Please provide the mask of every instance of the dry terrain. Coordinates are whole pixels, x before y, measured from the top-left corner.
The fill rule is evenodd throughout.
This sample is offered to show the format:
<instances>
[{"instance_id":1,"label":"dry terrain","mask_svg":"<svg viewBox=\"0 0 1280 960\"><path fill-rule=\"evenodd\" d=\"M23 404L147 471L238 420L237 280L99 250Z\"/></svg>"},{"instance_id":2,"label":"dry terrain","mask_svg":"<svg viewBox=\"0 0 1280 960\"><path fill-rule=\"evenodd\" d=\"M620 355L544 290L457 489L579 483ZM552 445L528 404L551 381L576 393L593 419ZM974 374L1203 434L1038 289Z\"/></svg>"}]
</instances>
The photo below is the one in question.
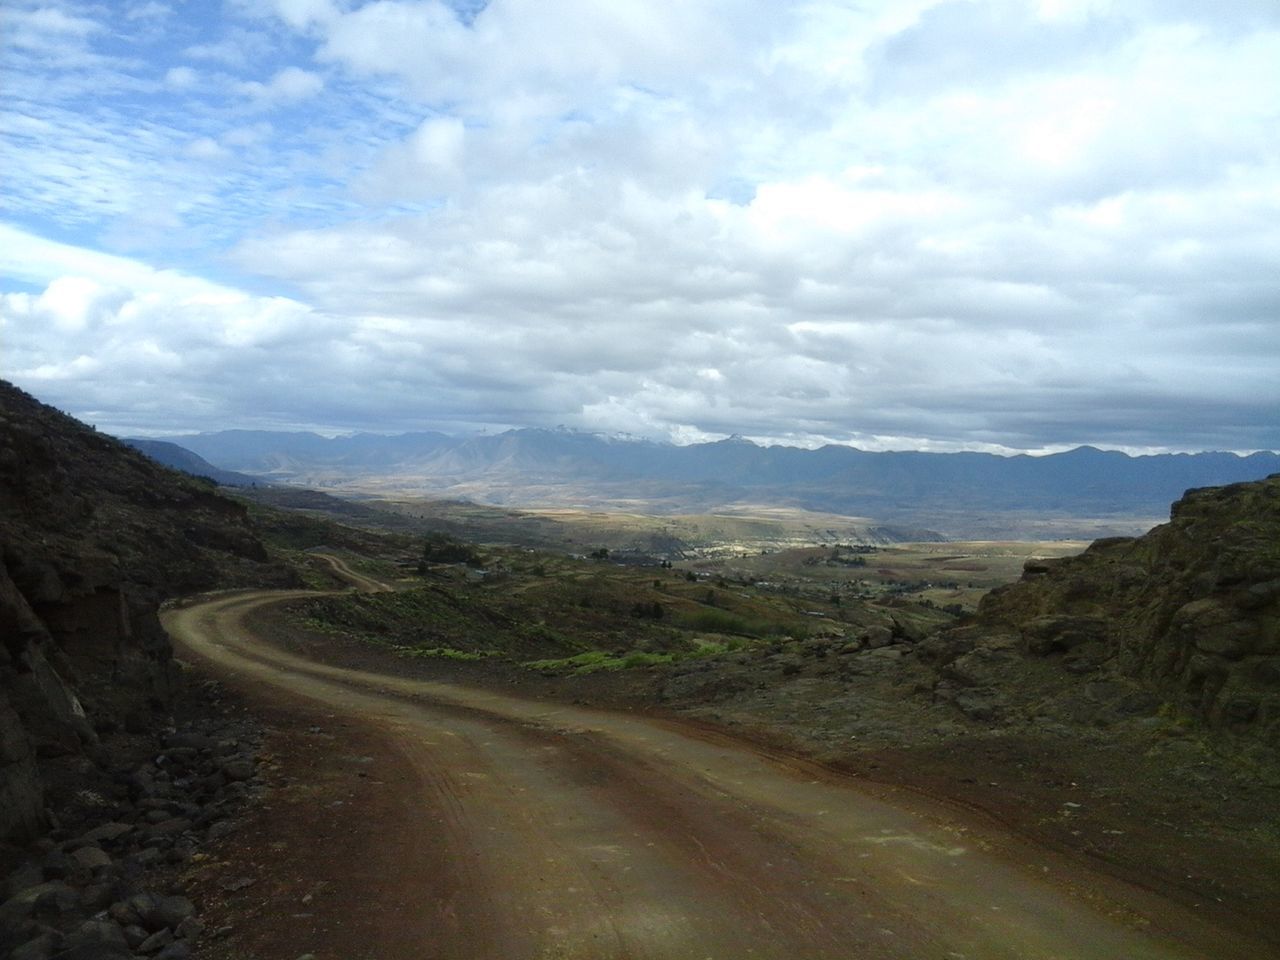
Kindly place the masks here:
<instances>
[{"instance_id":1,"label":"dry terrain","mask_svg":"<svg viewBox=\"0 0 1280 960\"><path fill-rule=\"evenodd\" d=\"M817 585L832 593L871 598L892 591L967 611L975 608L979 599L992 588L1018 579L1026 562L1079 554L1089 543L1077 540L1050 540L1042 541L931 541L849 546L809 544L779 551L739 552L689 564L690 569L739 580L752 579L812 592Z\"/></svg>"},{"instance_id":2,"label":"dry terrain","mask_svg":"<svg viewBox=\"0 0 1280 960\"><path fill-rule=\"evenodd\" d=\"M269 709L278 729L279 786L262 812L224 851L223 866L207 874L206 908L231 918L232 934L210 947L211 957L458 957L1259 957L1276 951L1246 914L1194 906L1176 892L1135 885L1070 853L1027 839L1028 831L920 792L885 786L713 728L650 713L599 709L425 678L438 663L402 660L331 638L269 637L261 614L292 593L253 591L170 611L165 622L182 647ZM235 882L248 861L251 886ZM299 652L328 653L327 665Z\"/></svg>"}]
</instances>

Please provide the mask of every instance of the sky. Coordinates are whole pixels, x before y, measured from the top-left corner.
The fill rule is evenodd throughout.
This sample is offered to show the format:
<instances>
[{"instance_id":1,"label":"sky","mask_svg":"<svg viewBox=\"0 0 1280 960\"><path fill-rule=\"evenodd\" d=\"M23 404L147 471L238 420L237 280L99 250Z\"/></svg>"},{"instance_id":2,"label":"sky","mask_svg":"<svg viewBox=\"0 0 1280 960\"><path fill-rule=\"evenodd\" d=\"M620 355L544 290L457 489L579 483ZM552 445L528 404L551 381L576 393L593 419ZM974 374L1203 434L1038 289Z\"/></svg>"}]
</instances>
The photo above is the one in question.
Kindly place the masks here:
<instances>
[{"instance_id":1,"label":"sky","mask_svg":"<svg viewBox=\"0 0 1280 960\"><path fill-rule=\"evenodd\" d=\"M1280 449L1280 5L1272 0L905 0L856 2L757 0L147 0L108 2L3 0L0 32L0 376L110 433L156 435L228 428L461 432L553 425L687 442L738 434L763 442L890 449L1048 451L1084 444L1135 451Z\"/></svg>"}]
</instances>

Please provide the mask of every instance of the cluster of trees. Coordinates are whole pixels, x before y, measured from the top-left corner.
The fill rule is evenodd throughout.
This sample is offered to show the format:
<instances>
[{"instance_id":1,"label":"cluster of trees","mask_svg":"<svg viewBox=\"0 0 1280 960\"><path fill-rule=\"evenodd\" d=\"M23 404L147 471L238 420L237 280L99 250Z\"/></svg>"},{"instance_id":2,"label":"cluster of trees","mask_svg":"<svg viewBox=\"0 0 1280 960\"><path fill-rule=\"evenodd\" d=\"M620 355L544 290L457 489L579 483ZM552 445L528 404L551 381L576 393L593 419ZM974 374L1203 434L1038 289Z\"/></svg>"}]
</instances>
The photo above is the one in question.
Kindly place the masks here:
<instances>
[{"instance_id":1,"label":"cluster of trees","mask_svg":"<svg viewBox=\"0 0 1280 960\"><path fill-rule=\"evenodd\" d=\"M431 563L462 563L475 568L483 567L483 560L474 546L442 533L428 534L424 544L421 567Z\"/></svg>"},{"instance_id":2,"label":"cluster of trees","mask_svg":"<svg viewBox=\"0 0 1280 960\"><path fill-rule=\"evenodd\" d=\"M634 604L631 610L631 616L642 619L659 620L663 618L665 614L664 608L657 600L652 601L639 601Z\"/></svg>"},{"instance_id":3,"label":"cluster of trees","mask_svg":"<svg viewBox=\"0 0 1280 960\"><path fill-rule=\"evenodd\" d=\"M868 564L865 555L861 552L851 555L846 555L842 551L850 548L832 547L831 553L825 559L814 556L807 557L803 562L805 566L815 566L820 563L827 566L864 567Z\"/></svg>"}]
</instances>

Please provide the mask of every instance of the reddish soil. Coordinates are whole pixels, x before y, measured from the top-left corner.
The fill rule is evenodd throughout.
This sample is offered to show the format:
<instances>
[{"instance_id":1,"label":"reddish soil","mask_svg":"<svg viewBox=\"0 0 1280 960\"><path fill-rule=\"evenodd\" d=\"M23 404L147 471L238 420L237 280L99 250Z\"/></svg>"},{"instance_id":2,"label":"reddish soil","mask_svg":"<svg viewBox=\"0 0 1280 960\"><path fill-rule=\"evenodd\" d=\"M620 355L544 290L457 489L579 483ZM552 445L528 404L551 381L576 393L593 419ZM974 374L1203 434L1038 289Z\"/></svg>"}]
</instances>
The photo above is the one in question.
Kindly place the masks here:
<instances>
[{"instance_id":1,"label":"reddish soil","mask_svg":"<svg viewBox=\"0 0 1280 960\"><path fill-rule=\"evenodd\" d=\"M416 799L417 773L393 737L374 727L335 716L304 699L240 683L219 673L242 693L265 723L268 794L236 833L214 846L212 858L192 869L187 881L209 931L199 956L224 960L297 957L309 953L322 957L360 958L434 956L421 950L434 928L418 907L422 896L440 898L447 883L448 851L406 859L403 849L429 850L439 838L422 823ZM398 915L397 923L385 922L389 911Z\"/></svg>"},{"instance_id":2,"label":"reddish soil","mask_svg":"<svg viewBox=\"0 0 1280 960\"><path fill-rule=\"evenodd\" d=\"M1280 902L1280 801L1266 778L1231 777L1207 755L1197 763L1197 776L1185 777L1140 758L1141 744L1056 741L1013 733L992 734L960 744L923 737L912 745L889 747L848 742L837 749L806 734L803 719L750 715L670 701L658 706L659 673L640 670L595 673L583 676L544 675L504 663L406 659L379 648L300 628L280 606L262 608L249 619L254 629L277 645L314 660L355 669L486 688L530 698L621 710L679 723L689 730L728 736L777 756L818 760L823 767L857 779L862 784L909 791L968 810L1005 830L1180 903L1183 909L1268 943L1280 957L1280 930L1274 923L1274 905Z\"/></svg>"},{"instance_id":3,"label":"reddish soil","mask_svg":"<svg viewBox=\"0 0 1280 960\"><path fill-rule=\"evenodd\" d=\"M267 595L223 601L171 615L169 627L213 671L261 706L270 725L273 787L261 809L192 878L211 928L230 926L228 934L208 940L205 956L230 958L489 957L1257 957L1276 952L1237 910L1189 910L1186 898L1129 884L1074 857L1025 840L1027 814L1016 795L992 811L991 791L979 791L996 818L804 760L700 723L589 709L412 678L403 661L386 661L373 651L325 643L340 666L315 665L316 637L304 659L251 636L265 631L251 614L266 608ZM950 776L915 776L914 788L955 794ZM607 677L594 687L598 697L622 681ZM392 668L375 675L355 667Z\"/></svg>"}]
</instances>

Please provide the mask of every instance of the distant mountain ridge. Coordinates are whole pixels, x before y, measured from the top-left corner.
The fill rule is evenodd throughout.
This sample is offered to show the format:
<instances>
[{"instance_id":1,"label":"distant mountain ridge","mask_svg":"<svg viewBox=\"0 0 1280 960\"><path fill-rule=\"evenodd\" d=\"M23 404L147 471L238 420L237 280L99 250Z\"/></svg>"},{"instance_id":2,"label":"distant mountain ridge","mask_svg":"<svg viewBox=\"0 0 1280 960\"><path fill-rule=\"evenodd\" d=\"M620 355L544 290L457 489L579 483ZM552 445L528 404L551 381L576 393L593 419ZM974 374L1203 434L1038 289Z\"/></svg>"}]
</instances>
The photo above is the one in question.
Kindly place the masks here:
<instances>
[{"instance_id":1,"label":"distant mountain ridge","mask_svg":"<svg viewBox=\"0 0 1280 960\"><path fill-rule=\"evenodd\" d=\"M260 482L260 478L216 467L195 453L177 444L167 441L137 438L123 438L124 443L161 464L194 476L208 478L223 486L240 487L256 486Z\"/></svg>"},{"instance_id":2,"label":"distant mountain ridge","mask_svg":"<svg viewBox=\"0 0 1280 960\"><path fill-rule=\"evenodd\" d=\"M1280 470L1280 454L1266 452L1243 456L1221 452L1140 456L1085 447L1047 456L1002 456L984 453L871 452L835 444L812 450L781 446L764 447L739 437L687 446L555 429L534 428L458 438L437 433L361 434L327 439L316 434L234 430L170 438L219 467L287 482L334 486L365 480L419 482L425 491L462 493L520 503L522 490L543 500L562 489L566 501L587 496L670 500L695 496L704 507L709 501L767 503L848 515L926 520L932 515L1020 511L1066 517L1123 515L1159 517L1186 489L1260 479Z\"/></svg>"}]
</instances>

